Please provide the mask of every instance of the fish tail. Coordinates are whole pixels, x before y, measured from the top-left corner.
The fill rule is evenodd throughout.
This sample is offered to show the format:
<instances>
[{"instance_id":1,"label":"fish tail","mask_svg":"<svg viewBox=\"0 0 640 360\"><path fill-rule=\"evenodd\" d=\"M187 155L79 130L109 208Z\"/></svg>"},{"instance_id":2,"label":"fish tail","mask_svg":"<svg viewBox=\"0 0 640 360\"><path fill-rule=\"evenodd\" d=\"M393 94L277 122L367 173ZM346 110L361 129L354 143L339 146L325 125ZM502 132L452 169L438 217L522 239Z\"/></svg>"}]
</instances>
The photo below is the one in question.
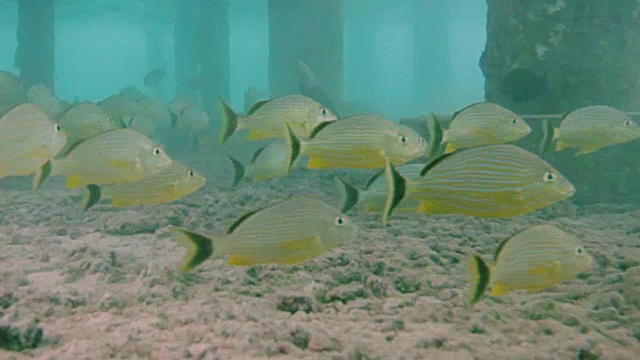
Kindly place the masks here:
<instances>
[{"instance_id":1,"label":"fish tail","mask_svg":"<svg viewBox=\"0 0 640 360\"><path fill-rule=\"evenodd\" d=\"M238 116L236 112L223 100L219 99L221 109L222 129L220 136L220 143L223 143L230 137L234 134L238 127Z\"/></svg>"},{"instance_id":2,"label":"fish tail","mask_svg":"<svg viewBox=\"0 0 640 360\"><path fill-rule=\"evenodd\" d=\"M183 259L182 263L180 267L180 271L185 272L190 271L212 256L214 252L214 245L212 239L205 236L180 227L172 227L170 231L172 235L180 245L186 248L187 252Z\"/></svg>"},{"instance_id":3,"label":"fish tail","mask_svg":"<svg viewBox=\"0 0 640 360\"><path fill-rule=\"evenodd\" d=\"M344 198L343 205L341 211L342 213L346 213L358 203L360 195L360 190L346 182L346 181L340 178L336 178L342 186L344 194Z\"/></svg>"},{"instance_id":4,"label":"fish tail","mask_svg":"<svg viewBox=\"0 0 640 360\"><path fill-rule=\"evenodd\" d=\"M539 150L540 154L542 154L551 151L552 145L554 138L554 128L552 122L548 119L544 119L542 123L543 137Z\"/></svg>"},{"instance_id":5,"label":"fish tail","mask_svg":"<svg viewBox=\"0 0 640 360\"><path fill-rule=\"evenodd\" d=\"M406 181L395 168L388 158L385 161L385 173L388 189L388 194L383 215L383 224L386 225L390 216L397 205L401 202L405 195L406 191Z\"/></svg>"},{"instance_id":6,"label":"fish tail","mask_svg":"<svg viewBox=\"0 0 640 360\"><path fill-rule=\"evenodd\" d=\"M88 184L85 189L85 194L83 200L83 210L87 210L92 207L100 201L102 192L101 187L97 185L93 184Z\"/></svg>"},{"instance_id":7,"label":"fish tail","mask_svg":"<svg viewBox=\"0 0 640 360\"><path fill-rule=\"evenodd\" d=\"M427 121L431 144L429 152L427 155L430 158L440 155L440 149L442 144L443 138L443 129L441 124L439 120L435 114L431 112L431 119Z\"/></svg>"},{"instance_id":8,"label":"fish tail","mask_svg":"<svg viewBox=\"0 0 640 360\"><path fill-rule=\"evenodd\" d=\"M468 256L468 266L472 276L469 300L471 305L475 304L481 297L488 286L490 277L490 267L481 256L475 253L473 253Z\"/></svg>"},{"instance_id":9,"label":"fish tail","mask_svg":"<svg viewBox=\"0 0 640 360\"><path fill-rule=\"evenodd\" d=\"M239 183L244 177L246 172L245 167L243 164L236 159L230 156L228 156L228 157L232 164L234 169L234 174L233 187L237 186Z\"/></svg>"},{"instance_id":10,"label":"fish tail","mask_svg":"<svg viewBox=\"0 0 640 360\"><path fill-rule=\"evenodd\" d=\"M38 190L47 178L51 175L52 169L52 164L50 160L49 160L38 169L34 175L33 181L33 188L34 190Z\"/></svg>"},{"instance_id":11,"label":"fish tail","mask_svg":"<svg viewBox=\"0 0 640 360\"><path fill-rule=\"evenodd\" d=\"M301 151L302 145L301 141L297 137L291 129L287 123L286 128L286 140L289 148L287 173L289 173L293 165L299 156Z\"/></svg>"}]
</instances>

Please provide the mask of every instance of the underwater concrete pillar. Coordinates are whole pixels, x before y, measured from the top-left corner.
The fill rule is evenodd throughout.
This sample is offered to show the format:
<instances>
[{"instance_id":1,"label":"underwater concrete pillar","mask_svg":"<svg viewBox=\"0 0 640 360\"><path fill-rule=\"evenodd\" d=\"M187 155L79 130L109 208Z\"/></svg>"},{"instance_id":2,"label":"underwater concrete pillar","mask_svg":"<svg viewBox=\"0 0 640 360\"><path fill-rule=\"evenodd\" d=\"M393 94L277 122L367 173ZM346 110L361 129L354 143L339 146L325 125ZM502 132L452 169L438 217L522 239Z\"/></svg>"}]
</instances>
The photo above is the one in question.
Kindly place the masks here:
<instances>
[{"instance_id":1,"label":"underwater concrete pillar","mask_svg":"<svg viewBox=\"0 0 640 360\"><path fill-rule=\"evenodd\" d=\"M218 116L217 97L229 102L230 92L230 43L229 20L229 0L201 0L200 14L201 13L199 50L199 62L201 66L201 79L202 103L204 110L208 112L210 119ZM219 122L212 122L213 125Z\"/></svg>"},{"instance_id":2,"label":"underwater concrete pillar","mask_svg":"<svg viewBox=\"0 0 640 360\"><path fill-rule=\"evenodd\" d=\"M414 50L413 54L415 108L421 112L433 111L434 106L445 101L452 94L445 93L450 81L449 36L450 2L436 1L414 0L412 6L412 18Z\"/></svg>"},{"instance_id":3,"label":"underwater concrete pillar","mask_svg":"<svg viewBox=\"0 0 640 360\"><path fill-rule=\"evenodd\" d=\"M501 104L520 114L560 114L590 105L608 105L627 112L640 111L640 68L638 62L640 52L640 2L633 0L608 1L556 0L525 1L501 0L487 0L488 10L486 47L479 63L485 77L485 96L487 100ZM613 146L576 158L571 150L543 155L553 165L573 183L577 190L573 198L576 203L640 202L640 141ZM541 138L540 120L529 120L534 132L518 144L534 149ZM507 77L514 68L527 69L516 76ZM514 94L520 94L520 98L513 99ZM555 127L560 120L553 120Z\"/></svg>"},{"instance_id":4,"label":"underwater concrete pillar","mask_svg":"<svg viewBox=\"0 0 640 360\"><path fill-rule=\"evenodd\" d=\"M55 53L55 0L18 0L18 24L16 33L18 45L15 56L15 65L19 70L20 76L26 87L42 83L54 91Z\"/></svg>"},{"instance_id":5,"label":"underwater concrete pillar","mask_svg":"<svg viewBox=\"0 0 640 360\"><path fill-rule=\"evenodd\" d=\"M269 28L269 79L271 96L279 96L300 92L298 59L303 60L321 81L329 96L337 103L343 99L343 0L269 0L268 6Z\"/></svg>"},{"instance_id":6,"label":"underwater concrete pillar","mask_svg":"<svg viewBox=\"0 0 640 360\"><path fill-rule=\"evenodd\" d=\"M188 96L194 99L198 92L190 85L190 81L199 74L197 52L198 54L198 37L200 18L200 2L196 0L185 0L180 2L180 6L176 6L176 17L174 27L175 47L174 45L175 55L175 77L176 95L181 95Z\"/></svg>"}]
</instances>

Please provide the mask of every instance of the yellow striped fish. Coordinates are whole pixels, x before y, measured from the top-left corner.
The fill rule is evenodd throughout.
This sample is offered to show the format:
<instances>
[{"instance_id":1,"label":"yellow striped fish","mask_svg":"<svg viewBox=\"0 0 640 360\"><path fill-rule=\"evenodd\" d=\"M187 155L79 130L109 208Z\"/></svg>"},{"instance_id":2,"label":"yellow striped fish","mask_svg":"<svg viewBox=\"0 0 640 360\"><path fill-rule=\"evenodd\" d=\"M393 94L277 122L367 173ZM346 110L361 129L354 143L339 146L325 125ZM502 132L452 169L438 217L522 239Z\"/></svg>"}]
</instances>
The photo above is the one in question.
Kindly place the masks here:
<instances>
[{"instance_id":1,"label":"yellow striped fish","mask_svg":"<svg viewBox=\"0 0 640 360\"><path fill-rule=\"evenodd\" d=\"M543 152L549 150L553 141L557 141L556 146L556 152L569 148L577 148L576 156L589 153L608 146L625 143L640 138L640 126L624 113L609 106L597 105L585 107L564 115L558 128L553 128L548 119L544 121L545 136L542 147Z\"/></svg>"},{"instance_id":2,"label":"yellow striped fish","mask_svg":"<svg viewBox=\"0 0 640 360\"><path fill-rule=\"evenodd\" d=\"M62 158L52 160L52 175L67 175L67 188L74 188L92 184L101 185L122 182L131 182L140 180L158 172L171 164L172 160L160 147L147 137L131 129L117 129L91 138L78 143Z\"/></svg>"},{"instance_id":3,"label":"yellow striped fish","mask_svg":"<svg viewBox=\"0 0 640 360\"><path fill-rule=\"evenodd\" d=\"M271 138L284 138L285 128L288 124L296 135L303 138L308 138L316 127L320 124L337 120L336 116L325 106L310 98L302 95L289 95L282 97L261 101L253 105L246 117L239 117L224 101L220 101L222 113L223 128L221 132L221 142L223 143L239 129L249 129L249 139L261 140Z\"/></svg>"},{"instance_id":4,"label":"yellow striped fish","mask_svg":"<svg viewBox=\"0 0 640 360\"><path fill-rule=\"evenodd\" d=\"M265 181L286 176L289 171L289 147L287 143L281 140L276 140L268 145L257 150L254 154L250 165L245 166L234 158L229 156L234 168L235 173L234 180L234 187L244 178L249 177L254 182Z\"/></svg>"},{"instance_id":5,"label":"yellow striped fish","mask_svg":"<svg viewBox=\"0 0 640 360\"><path fill-rule=\"evenodd\" d=\"M156 173L134 182L116 183L102 186L96 185L88 185L85 205L85 209L90 208L102 199L111 200L112 207L122 207L142 205L157 205L178 200L196 191L205 185L206 180L202 174L174 160L171 165Z\"/></svg>"},{"instance_id":6,"label":"yellow striped fish","mask_svg":"<svg viewBox=\"0 0 640 360\"><path fill-rule=\"evenodd\" d=\"M76 141L90 138L97 135L119 128L118 124L113 121L100 106L89 102L84 102L78 104L72 105L58 120L64 132L72 139Z\"/></svg>"},{"instance_id":7,"label":"yellow striped fish","mask_svg":"<svg viewBox=\"0 0 640 360\"><path fill-rule=\"evenodd\" d=\"M34 188L40 187L39 178L49 171L49 162L65 145L67 140L59 125L55 123L42 111L33 104L25 103L14 108L0 118L0 178L8 176L21 176L36 173Z\"/></svg>"},{"instance_id":8,"label":"yellow striped fish","mask_svg":"<svg viewBox=\"0 0 640 360\"><path fill-rule=\"evenodd\" d=\"M25 86L19 77L9 72L0 70L0 117L13 108L27 101L27 96Z\"/></svg>"},{"instance_id":9,"label":"yellow striped fish","mask_svg":"<svg viewBox=\"0 0 640 360\"><path fill-rule=\"evenodd\" d=\"M387 157L395 165L401 165L408 161L425 154L427 147L426 141L416 132L410 128L385 119L378 115L372 114L362 114L346 118L319 128L308 140L298 139L292 131L288 131L287 139L290 145L291 160L295 161L299 155L305 155L309 157L307 168L312 169L341 168L384 168Z\"/></svg>"},{"instance_id":10,"label":"yellow striped fish","mask_svg":"<svg viewBox=\"0 0 640 360\"><path fill-rule=\"evenodd\" d=\"M210 257L217 258L227 257L228 265L252 265L270 263L291 265L303 262L309 258L323 254L341 245L355 234L357 227L352 221L324 202L305 196L290 199L260 210L248 213L241 217L230 227L225 235L213 238L181 228L174 227L171 231L176 240L188 249L181 268L182 272L191 270Z\"/></svg>"},{"instance_id":11,"label":"yellow striped fish","mask_svg":"<svg viewBox=\"0 0 640 360\"><path fill-rule=\"evenodd\" d=\"M42 84L38 84L30 87L27 92L27 98L28 102L35 105L53 119L57 119L62 114L64 110L62 105L59 100L55 97L50 89L46 85Z\"/></svg>"},{"instance_id":12,"label":"yellow striped fish","mask_svg":"<svg viewBox=\"0 0 640 360\"><path fill-rule=\"evenodd\" d=\"M384 176L384 170L372 176L367 182L364 189L359 189L343 180L339 178L338 179L343 188L344 194L342 212L345 213L355 206L363 203L365 213L384 212L388 194L387 180ZM404 178L408 180L417 180L421 178L420 174L425 165L423 164L408 164L397 168L398 173ZM394 209L395 212L416 212L420 205L420 199L413 197L405 197Z\"/></svg>"},{"instance_id":13,"label":"yellow striped fish","mask_svg":"<svg viewBox=\"0 0 640 360\"><path fill-rule=\"evenodd\" d=\"M485 145L500 144L506 143L518 140L528 135L531 131L530 126L520 117L511 111L499 105L488 102L479 102L470 105L455 113L450 121L448 129L444 130L440 127L440 123L435 121L436 130L441 132L442 143L446 143L445 153L451 153L457 149L461 149ZM436 146L435 142L432 146Z\"/></svg>"},{"instance_id":14,"label":"yellow striped fish","mask_svg":"<svg viewBox=\"0 0 640 360\"><path fill-rule=\"evenodd\" d=\"M109 118L113 119L117 123L124 123L128 119L132 118L142 110L138 103L130 98L116 94L109 97L99 102L98 105L105 111Z\"/></svg>"},{"instance_id":15,"label":"yellow striped fish","mask_svg":"<svg viewBox=\"0 0 640 360\"><path fill-rule=\"evenodd\" d=\"M491 296L501 296L516 290L523 290L534 291L543 289L575 278L577 274L587 271L591 268L593 259L585 250L577 238L551 225L535 225L502 242L495 253L494 262L489 264L478 254L469 255L468 264L472 277L472 283L470 295L471 304L476 303L481 297L487 287L491 287Z\"/></svg>"},{"instance_id":16,"label":"yellow striped fish","mask_svg":"<svg viewBox=\"0 0 640 360\"><path fill-rule=\"evenodd\" d=\"M455 214L488 217L507 217L523 215L546 207L571 196L575 193L575 188L561 173L539 157L514 145L505 144L501 145L490 145L463 150L442 156L427 164L422 171L422 178L418 180L406 180L389 163L387 167L387 178L391 185L383 220L386 220L397 203L405 196L419 198L421 202L418 211L423 213L438 214Z\"/></svg>"}]
</instances>

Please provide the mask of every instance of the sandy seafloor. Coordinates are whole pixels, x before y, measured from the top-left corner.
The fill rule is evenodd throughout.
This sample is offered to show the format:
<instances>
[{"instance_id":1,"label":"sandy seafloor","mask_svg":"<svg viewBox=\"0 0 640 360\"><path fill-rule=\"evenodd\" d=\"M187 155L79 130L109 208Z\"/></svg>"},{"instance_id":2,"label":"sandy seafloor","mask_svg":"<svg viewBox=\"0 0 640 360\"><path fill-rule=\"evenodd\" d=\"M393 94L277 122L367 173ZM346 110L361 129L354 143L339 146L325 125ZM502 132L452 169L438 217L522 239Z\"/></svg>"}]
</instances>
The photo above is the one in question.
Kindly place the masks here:
<instances>
[{"instance_id":1,"label":"sandy seafloor","mask_svg":"<svg viewBox=\"0 0 640 360\"><path fill-rule=\"evenodd\" d=\"M0 325L10 325L24 346L38 345L20 352L0 351L0 359L403 359L638 359L640 351L640 205L594 205L578 208L567 202L530 215L508 219L484 219L452 216L396 215L389 227L383 227L379 216L351 213L361 228L355 239L336 250L293 267L274 266L234 267L210 260L189 275L176 271L184 250L165 234L170 224L221 234L238 216L292 194L314 193L335 206L341 201L332 173L296 170L287 179L230 188L229 164L203 159L190 163L207 174L207 187L178 202L161 206L115 209L102 205L84 213L78 209L76 191L63 190L61 179L54 179L38 192L6 190L17 181L5 178L0 197ZM486 297L472 309L466 305L467 276L463 253L472 248L489 257L502 239L540 222L550 222L578 235L595 259L594 268L576 279L537 293L518 292L499 298ZM367 179L364 172L344 171L338 173L360 185ZM43 341L34 341L39 327L43 330Z\"/></svg>"}]
</instances>

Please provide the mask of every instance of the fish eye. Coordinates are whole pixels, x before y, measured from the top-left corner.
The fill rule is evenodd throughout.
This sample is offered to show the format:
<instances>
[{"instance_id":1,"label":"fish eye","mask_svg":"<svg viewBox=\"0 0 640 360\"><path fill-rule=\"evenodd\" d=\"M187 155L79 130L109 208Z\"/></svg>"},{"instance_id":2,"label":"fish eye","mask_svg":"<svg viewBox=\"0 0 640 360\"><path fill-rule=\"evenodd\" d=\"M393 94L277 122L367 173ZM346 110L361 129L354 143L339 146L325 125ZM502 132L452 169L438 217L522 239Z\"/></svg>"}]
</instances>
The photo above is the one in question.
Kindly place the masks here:
<instances>
[{"instance_id":1,"label":"fish eye","mask_svg":"<svg viewBox=\"0 0 640 360\"><path fill-rule=\"evenodd\" d=\"M194 173L192 169L188 169L187 173L188 177L193 177L194 175Z\"/></svg>"},{"instance_id":2,"label":"fish eye","mask_svg":"<svg viewBox=\"0 0 640 360\"><path fill-rule=\"evenodd\" d=\"M60 132L61 130L60 125L56 123L55 125L54 123L54 132Z\"/></svg>"},{"instance_id":3,"label":"fish eye","mask_svg":"<svg viewBox=\"0 0 640 360\"><path fill-rule=\"evenodd\" d=\"M160 148L156 147L154 147L153 151L153 155L158 156L162 153L161 152Z\"/></svg>"},{"instance_id":4,"label":"fish eye","mask_svg":"<svg viewBox=\"0 0 640 360\"><path fill-rule=\"evenodd\" d=\"M627 120L624 122L624 126L630 126L634 123L630 120Z\"/></svg>"},{"instance_id":5,"label":"fish eye","mask_svg":"<svg viewBox=\"0 0 640 360\"><path fill-rule=\"evenodd\" d=\"M516 123L517 125L517 119L515 118L511 118L511 123L515 125Z\"/></svg>"},{"instance_id":6,"label":"fish eye","mask_svg":"<svg viewBox=\"0 0 640 360\"><path fill-rule=\"evenodd\" d=\"M425 143L425 139L421 137L419 139L420 143Z\"/></svg>"},{"instance_id":7,"label":"fish eye","mask_svg":"<svg viewBox=\"0 0 640 360\"><path fill-rule=\"evenodd\" d=\"M340 216L335 219L335 225L340 226L344 224L345 222L345 218L341 216Z\"/></svg>"},{"instance_id":8,"label":"fish eye","mask_svg":"<svg viewBox=\"0 0 640 360\"><path fill-rule=\"evenodd\" d=\"M326 108L322 107L321 110L321 115L324 116L328 115L328 112Z\"/></svg>"},{"instance_id":9,"label":"fish eye","mask_svg":"<svg viewBox=\"0 0 640 360\"><path fill-rule=\"evenodd\" d=\"M408 141L407 137L403 135L400 135L398 139L401 144L406 144Z\"/></svg>"},{"instance_id":10,"label":"fish eye","mask_svg":"<svg viewBox=\"0 0 640 360\"><path fill-rule=\"evenodd\" d=\"M577 247L576 249L576 253L578 254L582 254L584 251L582 247Z\"/></svg>"},{"instance_id":11,"label":"fish eye","mask_svg":"<svg viewBox=\"0 0 640 360\"><path fill-rule=\"evenodd\" d=\"M545 182L553 182L556 178L556 174L555 174L551 172L546 172L543 178Z\"/></svg>"}]
</instances>

